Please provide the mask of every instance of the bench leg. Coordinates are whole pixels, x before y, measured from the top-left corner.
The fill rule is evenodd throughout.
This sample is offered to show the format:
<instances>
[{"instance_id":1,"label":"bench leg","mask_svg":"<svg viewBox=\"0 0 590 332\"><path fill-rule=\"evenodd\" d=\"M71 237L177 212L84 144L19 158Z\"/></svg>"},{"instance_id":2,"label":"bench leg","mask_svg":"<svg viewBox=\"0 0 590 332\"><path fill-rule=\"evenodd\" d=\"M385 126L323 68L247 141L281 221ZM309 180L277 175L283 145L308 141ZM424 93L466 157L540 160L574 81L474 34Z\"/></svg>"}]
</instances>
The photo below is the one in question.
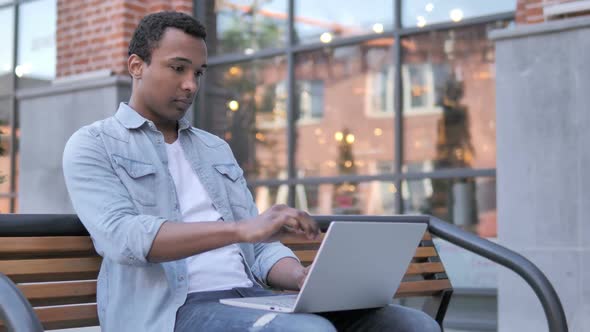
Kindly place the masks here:
<instances>
[{"instance_id":1,"label":"bench leg","mask_svg":"<svg viewBox=\"0 0 590 332\"><path fill-rule=\"evenodd\" d=\"M422 309L423 311L432 317L437 321L441 328L441 330L444 330L443 325L443 321L450 302L453 291L451 290L444 290L440 296L432 297L425 302Z\"/></svg>"}]
</instances>

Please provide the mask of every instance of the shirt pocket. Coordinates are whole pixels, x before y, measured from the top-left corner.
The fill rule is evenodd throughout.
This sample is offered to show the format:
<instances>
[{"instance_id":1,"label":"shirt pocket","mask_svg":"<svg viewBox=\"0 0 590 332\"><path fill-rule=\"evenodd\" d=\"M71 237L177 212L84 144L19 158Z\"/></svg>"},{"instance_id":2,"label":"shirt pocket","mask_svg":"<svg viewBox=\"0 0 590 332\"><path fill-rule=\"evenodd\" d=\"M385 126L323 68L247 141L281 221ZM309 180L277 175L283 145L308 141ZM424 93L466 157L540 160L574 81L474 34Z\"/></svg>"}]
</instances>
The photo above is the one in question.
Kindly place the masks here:
<instances>
[{"instance_id":1,"label":"shirt pocket","mask_svg":"<svg viewBox=\"0 0 590 332\"><path fill-rule=\"evenodd\" d=\"M154 206L156 202L156 192L155 188L156 184L156 169L154 165L140 161L130 159L117 155L112 155L113 163L115 164L119 177L127 189L132 199L142 205L147 206Z\"/></svg>"},{"instance_id":2,"label":"shirt pocket","mask_svg":"<svg viewBox=\"0 0 590 332\"><path fill-rule=\"evenodd\" d=\"M243 178L243 172L236 164L215 164L213 166L217 174L219 174L222 182L226 190L228 199L232 207L239 207L244 209L248 209L248 202L245 194L246 186L245 181Z\"/></svg>"}]
</instances>

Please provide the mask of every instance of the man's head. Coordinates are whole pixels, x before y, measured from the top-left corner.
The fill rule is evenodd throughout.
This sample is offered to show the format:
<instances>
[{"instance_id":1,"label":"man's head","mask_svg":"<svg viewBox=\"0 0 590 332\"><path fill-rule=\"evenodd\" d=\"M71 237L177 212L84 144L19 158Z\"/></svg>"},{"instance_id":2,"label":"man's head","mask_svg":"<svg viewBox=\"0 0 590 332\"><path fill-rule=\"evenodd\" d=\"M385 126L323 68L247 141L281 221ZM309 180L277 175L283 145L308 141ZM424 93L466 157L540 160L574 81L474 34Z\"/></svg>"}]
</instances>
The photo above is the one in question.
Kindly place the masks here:
<instances>
[{"instance_id":1,"label":"man's head","mask_svg":"<svg viewBox=\"0 0 590 332\"><path fill-rule=\"evenodd\" d=\"M202 24L190 16L182 13L172 12L161 12L146 16L140 22L134 33L129 46L128 68L133 80L133 89L131 101L132 106L142 115L158 124L165 124L174 123L184 115L192 102L199 87L200 79L207 66L207 49L205 44L206 32Z\"/></svg>"}]
</instances>

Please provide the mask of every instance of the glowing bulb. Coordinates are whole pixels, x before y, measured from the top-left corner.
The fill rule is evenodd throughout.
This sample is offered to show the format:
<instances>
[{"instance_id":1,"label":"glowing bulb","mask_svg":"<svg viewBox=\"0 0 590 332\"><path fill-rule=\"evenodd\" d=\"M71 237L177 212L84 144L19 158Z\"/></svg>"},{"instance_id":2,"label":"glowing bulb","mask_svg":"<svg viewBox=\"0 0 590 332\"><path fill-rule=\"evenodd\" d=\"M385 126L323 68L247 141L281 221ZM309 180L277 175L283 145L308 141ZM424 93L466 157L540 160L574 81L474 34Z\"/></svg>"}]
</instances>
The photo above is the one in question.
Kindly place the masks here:
<instances>
[{"instance_id":1,"label":"glowing bulb","mask_svg":"<svg viewBox=\"0 0 590 332\"><path fill-rule=\"evenodd\" d=\"M244 52L246 55L250 55L254 53L254 50L251 48L246 48L244 51Z\"/></svg>"},{"instance_id":2,"label":"glowing bulb","mask_svg":"<svg viewBox=\"0 0 590 332\"><path fill-rule=\"evenodd\" d=\"M31 73L32 69L32 65L29 63L24 63L26 64L18 65L16 66L15 71L16 76L20 78L21 77L24 75Z\"/></svg>"},{"instance_id":3,"label":"glowing bulb","mask_svg":"<svg viewBox=\"0 0 590 332\"><path fill-rule=\"evenodd\" d=\"M227 103L228 107L231 111L235 112L239 109L239 105L238 101L234 100L231 100L228 104Z\"/></svg>"},{"instance_id":4,"label":"glowing bulb","mask_svg":"<svg viewBox=\"0 0 590 332\"><path fill-rule=\"evenodd\" d=\"M378 34L379 34L383 33L384 29L384 28L383 24L379 23L377 23L373 25L373 31Z\"/></svg>"},{"instance_id":5,"label":"glowing bulb","mask_svg":"<svg viewBox=\"0 0 590 332\"><path fill-rule=\"evenodd\" d=\"M343 133L341 132L336 132L334 136L334 138L338 141L342 141L344 137Z\"/></svg>"},{"instance_id":6,"label":"glowing bulb","mask_svg":"<svg viewBox=\"0 0 590 332\"><path fill-rule=\"evenodd\" d=\"M326 44L331 42L333 37L332 38L332 34L328 32L324 32L326 33L322 33L321 37L320 35L320 40L322 43L326 43Z\"/></svg>"},{"instance_id":7,"label":"glowing bulb","mask_svg":"<svg viewBox=\"0 0 590 332\"><path fill-rule=\"evenodd\" d=\"M346 136L346 141L349 145L350 144L354 143L355 139L355 136L353 134L349 134L347 135Z\"/></svg>"},{"instance_id":8,"label":"glowing bulb","mask_svg":"<svg viewBox=\"0 0 590 332\"><path fill-rule=\"evenodd\" d=\"M380 136L384 133L383 132L381 128L375 128L374 131L374 135L376 136Z\"/></svg>"},{"instance_id":9,"label":"glowing bulb","mask_svg":"<svg viewBox=\"0 0 590 332\"><path fill-rule=\"evenodd\" d=\"M417 26L421 28L425 26L426 24L426 20L424 16L418 16L417 19Z\"/></svg>"},{"instance_id":10,"label":"glowing bulb","mask_svg":"<svg viewBox=\"0 0 590 332\"><path fill-rule=\"evenodd\" d=\"M428 12L432 12L434 8L434 4L433 3L429 3L425 6L425 10Z\"/></svg>"},{"instance_id":11,"label":"glowing bulb","mask_svg":"<svg viewBox=\"0 0 590 332\"><path fill-rule=\"evenodd\" d=\"M243 73L242 72L241 68L236 66L231 66L229 70L229 74L232 76L239 76Z\"/></svg>"},{"instance_id":12,"label":"glowing bulb","mask_svg":"<svg viewBox=\"0 0 590 332\"><path fill-rule=\"evenodd\" d=\"M460 9L454 9L450 11L450 17L453 22L458 22L462 20L464 15L462 10Z\"/></svg>"}]
</instances>

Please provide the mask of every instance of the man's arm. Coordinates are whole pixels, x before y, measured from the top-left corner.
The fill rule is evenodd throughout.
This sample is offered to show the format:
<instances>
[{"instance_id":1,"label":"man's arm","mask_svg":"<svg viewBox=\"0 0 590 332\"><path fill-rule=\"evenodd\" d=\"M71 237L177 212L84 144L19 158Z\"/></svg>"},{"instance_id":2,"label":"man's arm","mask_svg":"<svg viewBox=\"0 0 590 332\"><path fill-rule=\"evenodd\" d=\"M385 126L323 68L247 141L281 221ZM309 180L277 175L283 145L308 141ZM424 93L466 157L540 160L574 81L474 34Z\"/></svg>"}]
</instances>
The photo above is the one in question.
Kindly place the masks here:
<instances>
[{"instance_id":1,"label":"man's arm","mask_svg":"<svg viewBox=\"0 0 590 332\"><path fill-rule=\"evenodd\" d=\"M234 243L246 242L251 243L275 241L287 235L292 236L300 236L314 239L320 231L315 223L307 214L284 205L276 205L254 218L233 223L229 222L212 222L182 223L164 222L154 240L147 259L152 262L158 262L176 260L221 247Z\"/></svg>"},{"instance_id":2,"label":"man's arm","mask_svg":"<svg viewBox=\"0 0 590 332\"><path fill-rule=\"evenodd\" d=\"M287 257L278 261L271 269L267 278L268 284L274 288L288 290L300 290L307 275L309 268L303 267L295 258Z\"/></svg>"}]
</instances>

